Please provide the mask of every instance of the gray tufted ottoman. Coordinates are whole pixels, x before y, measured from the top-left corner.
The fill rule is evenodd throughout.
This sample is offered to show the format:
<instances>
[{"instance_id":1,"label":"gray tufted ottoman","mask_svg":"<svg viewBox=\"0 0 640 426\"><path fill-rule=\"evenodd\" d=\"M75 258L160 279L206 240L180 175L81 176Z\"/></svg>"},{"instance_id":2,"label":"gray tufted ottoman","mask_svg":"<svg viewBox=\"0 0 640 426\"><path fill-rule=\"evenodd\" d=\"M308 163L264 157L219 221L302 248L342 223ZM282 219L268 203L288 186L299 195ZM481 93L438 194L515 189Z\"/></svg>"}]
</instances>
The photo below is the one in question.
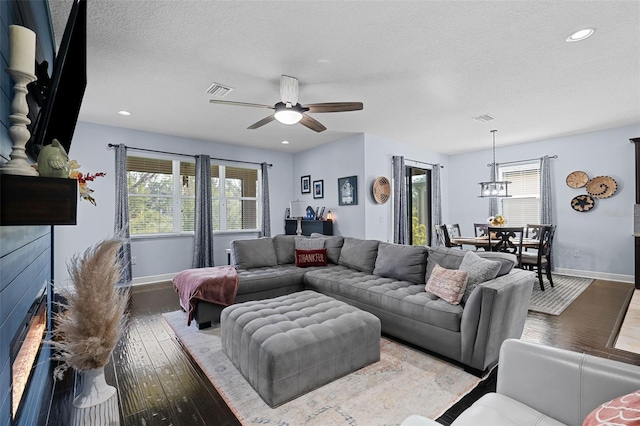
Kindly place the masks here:
<instances>
[{"instance_id":1,"label":"gray tufted ottoman","mask_svg":"<svg viewBox=\"0 0 640 426\"><path fill-rule=\"evenodd\" d=\"M222 346L233 363L266 403L273 408L380 359L380 340L381 328L379 319L371 314L332 298L312 291L304 291L271 299L241 303L226 307L221 313L221 332Z\"/></svg>"}]
</instances>

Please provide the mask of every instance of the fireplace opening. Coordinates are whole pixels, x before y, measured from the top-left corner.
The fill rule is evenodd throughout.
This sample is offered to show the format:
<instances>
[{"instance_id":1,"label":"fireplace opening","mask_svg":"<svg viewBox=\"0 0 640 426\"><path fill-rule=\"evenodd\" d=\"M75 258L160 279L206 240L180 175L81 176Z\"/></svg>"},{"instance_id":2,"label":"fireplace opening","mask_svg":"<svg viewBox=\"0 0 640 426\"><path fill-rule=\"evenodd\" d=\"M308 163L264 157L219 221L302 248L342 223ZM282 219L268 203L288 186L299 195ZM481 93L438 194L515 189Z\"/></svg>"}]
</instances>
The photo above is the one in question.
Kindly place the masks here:
<instances>
[{"instance_id":1,"label":"fireplace opening","mask_svg":"<svg viewBox=\"0 0 640 426\"><path fill-rule=\"evenodd\" d=\"M26 394L32 375L35 365L36 360L40 352L47 329L48 320L47 300L46 285L33 302L11 343L10 347L12 375L12 390L11 394L12 408L12 419L15 420L20 409L21 403Z\"/></svg>"}]
</instances>

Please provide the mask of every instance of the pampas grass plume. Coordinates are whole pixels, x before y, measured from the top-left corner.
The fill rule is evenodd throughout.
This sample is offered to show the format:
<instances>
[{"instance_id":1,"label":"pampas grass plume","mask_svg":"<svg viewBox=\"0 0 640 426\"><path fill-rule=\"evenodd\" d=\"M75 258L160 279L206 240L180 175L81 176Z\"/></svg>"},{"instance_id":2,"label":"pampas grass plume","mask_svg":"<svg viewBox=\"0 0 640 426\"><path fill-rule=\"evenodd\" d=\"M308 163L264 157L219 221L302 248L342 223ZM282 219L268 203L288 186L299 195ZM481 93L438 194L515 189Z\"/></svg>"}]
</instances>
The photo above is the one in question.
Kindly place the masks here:
<instances>
[{"instance_id":1,"label":"pampas grass plume","mask_svg":"<svg viewBox=\"0 0 640 426\"><path fill-rule=\"evenodd\" d=\"M112 352L120 337L125 321L125 312L128 301L128 295L116 286L120 278L122 266L117 254L122 242L116 239L106 239L89 248L81 255L77 254L72 257L67 266L73 288L60 291L68 299L59 313L55 315L54 339L51 343L56 350L53 359L61 362L54 371L54 378L61 379L70 366L79 371L84 371L104 367L108 362Z\"/></svg>"}]
</instances>

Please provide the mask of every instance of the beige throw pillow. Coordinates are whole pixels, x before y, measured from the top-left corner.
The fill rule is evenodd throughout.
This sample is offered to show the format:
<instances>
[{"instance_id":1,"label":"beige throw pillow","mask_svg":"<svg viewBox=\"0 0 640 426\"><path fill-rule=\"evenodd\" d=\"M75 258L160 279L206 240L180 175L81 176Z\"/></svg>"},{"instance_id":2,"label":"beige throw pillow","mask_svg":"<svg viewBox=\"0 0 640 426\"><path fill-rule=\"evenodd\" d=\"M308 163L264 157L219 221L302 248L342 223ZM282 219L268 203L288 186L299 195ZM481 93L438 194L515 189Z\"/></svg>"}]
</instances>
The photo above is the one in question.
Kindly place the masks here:
<instances>
[{"instance_id":1,"label":"beige throw pillow","mask_svg":"<svg viewBox=\"0 0 640 426\"><path fill-rule=\"evenodd\" d=\"M429 292L453 305L459 304L467 285L469 273L465 271L447 269L435 264L425 288L427 292Z\"/></svg>"}]
</instances>

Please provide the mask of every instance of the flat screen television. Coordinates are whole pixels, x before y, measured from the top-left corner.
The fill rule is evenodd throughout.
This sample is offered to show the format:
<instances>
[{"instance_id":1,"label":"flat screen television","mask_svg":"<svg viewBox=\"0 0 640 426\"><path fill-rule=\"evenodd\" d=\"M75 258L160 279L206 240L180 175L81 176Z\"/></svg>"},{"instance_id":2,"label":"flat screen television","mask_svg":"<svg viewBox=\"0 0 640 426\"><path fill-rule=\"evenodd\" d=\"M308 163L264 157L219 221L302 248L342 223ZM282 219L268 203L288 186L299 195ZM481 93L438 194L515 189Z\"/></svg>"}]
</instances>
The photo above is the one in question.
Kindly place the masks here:
<instances>
[{"instance_id":1,"label":"flat screen television","mask_svg":"<svg viewBox=\"0 0 640 426\"><path fill-rule=\"evenodd\" d=\"M50 144L53 139L57 139L69 154L71 144L87 82L86 73L86 0L74 0L59 49L54 61L51 79L48 85L43 91L43 100L34 125L31 137L27 144L26 149L35 160L42 146Z\"/></svg>"}]
</instances>

